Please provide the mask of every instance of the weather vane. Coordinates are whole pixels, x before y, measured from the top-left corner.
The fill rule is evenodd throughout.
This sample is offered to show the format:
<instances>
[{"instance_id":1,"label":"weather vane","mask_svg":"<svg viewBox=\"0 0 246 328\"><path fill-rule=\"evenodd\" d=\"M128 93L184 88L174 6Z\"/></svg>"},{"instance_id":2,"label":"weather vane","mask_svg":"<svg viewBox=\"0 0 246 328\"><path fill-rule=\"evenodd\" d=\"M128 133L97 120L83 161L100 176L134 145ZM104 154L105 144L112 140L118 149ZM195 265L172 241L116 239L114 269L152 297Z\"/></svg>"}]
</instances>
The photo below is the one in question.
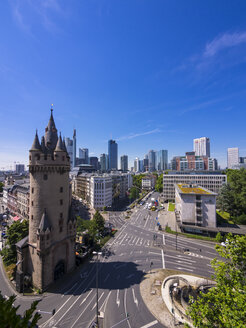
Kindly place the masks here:
<instances>
[{"instance_id":1,"label":"weather vane","mask_svg":"<svg viewBox=\"0 0 246 328\"><path fill-rule=\"evenodd\" d=\"M51 113L53 110L53 104L51 104Z\"/></svg>"}]
</instances>

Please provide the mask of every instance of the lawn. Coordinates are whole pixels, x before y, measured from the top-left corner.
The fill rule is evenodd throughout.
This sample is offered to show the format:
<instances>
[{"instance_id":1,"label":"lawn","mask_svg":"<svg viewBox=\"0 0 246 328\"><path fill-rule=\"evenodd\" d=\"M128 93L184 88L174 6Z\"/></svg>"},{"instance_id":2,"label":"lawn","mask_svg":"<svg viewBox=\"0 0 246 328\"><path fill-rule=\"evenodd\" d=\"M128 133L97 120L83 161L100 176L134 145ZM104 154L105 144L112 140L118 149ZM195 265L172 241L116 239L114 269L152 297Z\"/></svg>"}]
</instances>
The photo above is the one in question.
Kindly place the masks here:
<instances>
[{"instance_id":1,"label":"lawn","mask_svg":"<svg viewBox=\"0 0 246 328\"><path fill-rule=\"evenodd\" d=\"M222 211L216 210L217 216L217 222L220 224L226 223L233 224L233 222L230 218L230 214L228 212L224 212Z\"/></svg>"},{"instance_id":2,"label":"lawn","mask_svg":"<svg viewBox=\"0 0 246 328\"><path fill-rule=\"evenodd\" d=\"M169 202L168 207L168 211L174 211L175 209L175 203L173 203Z\"/></svg>"}]
</instances>

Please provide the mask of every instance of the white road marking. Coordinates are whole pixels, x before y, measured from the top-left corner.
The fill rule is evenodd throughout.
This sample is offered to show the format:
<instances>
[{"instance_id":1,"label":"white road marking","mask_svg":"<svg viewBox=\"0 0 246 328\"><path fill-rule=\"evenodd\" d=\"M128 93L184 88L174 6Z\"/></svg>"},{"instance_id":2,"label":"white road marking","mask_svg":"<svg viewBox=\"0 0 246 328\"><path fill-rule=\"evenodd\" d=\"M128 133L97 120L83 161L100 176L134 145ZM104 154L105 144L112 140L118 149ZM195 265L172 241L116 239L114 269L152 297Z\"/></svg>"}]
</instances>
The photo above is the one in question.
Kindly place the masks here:
<instances>
[{"instance_id":1,"label":"white road marking","mask_svg":"<svg viewBox=\"0 0 246 328\"><path fill-rule=\"evenodd\" d=\"M133 288L132 289L133 298L135 305L136 303L137 308L138 306L138 301L135 295L135 292Z\"/></svg>"},{"instance_id":2,"label":"white road marking","mask_svg":"<svg viewBox=\"0 0 246 328\"><path fill-rule=\"evenodd\" d=\"M125 314L127 318L127 312L126 301L126 297L127 289L125 289L124 300ZM128 326L130 328L131 328L131 326L129 320L127 320Z\"/></svg>"},{"instance_id":3,"label":"white road marking","mask_svg":"<svg viewBox=\"0 0 246 328\"><path fill-rule=\"evenodd\" d=\"M70 328L73 328L77 322L86 310L96 295L94 295L91 300L84 309L76 320ZM59 322L63 316L57 321L58 322ZM70 308L69 309L74 305L72 304Z\"/></svg>"},{"instance_id":4,"label":"white road marking","mask_svg":"<svg viewBox=\"0 0 246 328\"><path fill-rule=\"evenodd\" d=\"M117 291L116 303L118 306L119 308L120 304L119 293L119 288Z\"/></svg>"},{"instance_id":5,"label":"white road marking","mask_svg":"<svg viewBox=\"0 0 246 328\"><path fill-rule=\"evenodd\" d=\"M163 233L163 245L165 245L165 235Z\"/></svg>"},{"instance_id":6,"label":"white road marking","mask_svg":"<svg viewBox=\"0 0 246 328\"><path fill-rule=\"evenodd\" d=\"M163 250L161 250L162 254L162 261L163 269L165 269L165 265L164 254Z\"/></svg>"},{"instance_id":7,"label":"white road marking","mask_svg":"<svg viewBox=\"0 0 246 328\"><path fill-rule=\"evenodd\" d=\"M92 288L91 290L88 294L82 301L80 304L81 305L84 303L93 290Z\"/></svg>"},{"instance_id":8,"label":"white road marking","mask_svg":"<svg viewBox=\"0 0 246 328\"><path fill-rule=\"evenodd\" d=\"M189 269L185 268L177 267L178 270L184 270L188 271L193 272L193 269Z\"/></svg>"},{"instance_id":9,"label":"white road marking","mask_svg":"<svg viewBox=\"0 0 246 328\"><path fill-rule=\"evenodd\" d=\"M65 294L66 296L69 292L70 291L77 285L77 281L72 287L61 296L63 298Z\"/></svg>"},{"instance_id":10,"label":"white road marking","mask_svg":"<svg viewBox=\"0 0 246 328\"><path fill-rule=\"evenodd\" d=\"M141 327L139 328L148 328L153 326L157 324L159 322L156 320L152 322Z\"/></svg>"},{"instance_id":11,"label":"white road marking","mask_svg":"<svg viewBox=\"0 0 246 328\"><path fill-rule=\"evenodd\" d=\"M104 293L104 291L99 298L98 301L99 302L102 297ZM91 310L91 311L96 307L97 303L95 303L92 309Z\"/></svg>"},{"instance_id":12,"label":"white road marking","mask_svg":"<svg viewBox=\"0 0 246 328\"><path fill-rule=\"evenodd\" d=\"M108 279L110 275L109 273L104 280L105 283L107 279Z\"/></svg>"},{"instance_id":13,"label":"white road marking","mask_svg":"<svg viewBox=\"0 0 246 328\"><path fill-rule=\"evenodd\" d=\"M154 254L159 256L160 254L161 253L157 253L149 251L149 254Z\"/></svg>"}]
</instances>

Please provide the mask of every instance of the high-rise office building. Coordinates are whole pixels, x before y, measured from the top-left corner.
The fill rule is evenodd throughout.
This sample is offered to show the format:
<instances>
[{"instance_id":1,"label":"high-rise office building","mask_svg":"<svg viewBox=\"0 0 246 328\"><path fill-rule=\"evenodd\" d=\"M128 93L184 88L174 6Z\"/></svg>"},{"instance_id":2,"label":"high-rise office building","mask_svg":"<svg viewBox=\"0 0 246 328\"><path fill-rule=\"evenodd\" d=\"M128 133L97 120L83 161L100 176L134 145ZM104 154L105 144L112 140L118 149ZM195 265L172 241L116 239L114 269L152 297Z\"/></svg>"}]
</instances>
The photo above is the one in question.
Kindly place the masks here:
<instances>
[{"instance_id":1,"label":"high-rise office building","mask_svg":"<svg viewBox=\"0 0 246 328\"><path fill-rule=\"evenodd\" d=\"M89 150L86 148L79 148L79 158L84 160L84 164L89 164Z\"/></svg>"},{"instance_id":2,"label":"high-rise office building","mask_svg":"<svg viewBox=\"0 0 246 328\"><path fill-rule=\"evenodd\" d=\"M127 155L123 155L122 157L121 155L121 170L124 172L128 171L128 157Z\"/></svg>"},{"instance_id":3,"label":"high-rise office building","mask_svg":"<svg viewBox=\"0 0 246 328\"><path fill-rule=\"evenodd\" d=\"M90 163L88 164L92 165L95 170L98 170L98 157L94 157L96 156L92 157L89 157L89 161Z\"/></svg>"},{"instance_id":4,"label":"high-rise office building","mask_svg":"<svg viewBox=\"0 0 246 328\"><path fill-rule=\"evenodd\" d=\"M15 172L18 174L24 173L25 169L25 165L23 164L15 164Z\"/></svg>"},{"instance_id":5,"label":"high-rise office building","mask_svg":"<svg viewBox=\"0 0 246 328\"><path fill-rule=\"evenodd\" d=\"M76 129L74 129L73 138L73 167L77 166L76 165Z\"/></svg>"},{"instance_id":6,"label":"high-rise office building","mask_svg":"<svg viewBox=\"0 0 246 328\"><path fill-rule=\"evenodd\" d=\"M118 145L115 140L109 140L108 143L108 154L109 170L117 170L118 168Z\"/></svg>"},{"instance_id":7,"label":"high-rise office building","mask_svg":"<svg viewBox=\"0 0 246 328\"><path fill-rule=\"evenodd\" d=\"M106 154L101 154L100 156L100 160L101 172L106 172L107 170L107 165L108 167L107 162L107 158Z\"/></svg>"},{"instance_id":8,"label":"high-rise office building","mask_svg":"<svg viewBox=\"0 0 246 328\"><path fill-rule=\"evenodd\" d=\"M150 150L148 154L149 166L149 171L155 171L156 169L156 152L154 150Z\"/></svg>"},{"instance_id":9,"label":"high-rise office building","mask_svg":"<svg viewBox=\"0 0 246 328\"><path fill-rule=\"evenodd\" d=\"M157 155L158 160L157 165L157 169L161 171L164 170L166 170L168 167L168 151L166 150L161 150L159 151L158 152L158 157Z\"/></svg>"},{"instance_id":10,"label":"high-rise office building","mask_svg":"<svg viewBox=\"0 0 246 328\"><path fill-rule=\"evenodd\" d=\"M239 148L235 147L237 148L228 148L227 151L227 166L229 169L234 167L233 166L240 164L239 163Z\"/></svg>"},{"instance_id":11,"label":"high-rise office building","mask_svg":"<svg viewBox=\"0 0 246 328\"><path fill-rule=\"evenodd\" d=\"M139 163L140 165L139 160L139 158L137 157L134 161L134 170L135 172L139 172L140 170Z\"/></svg>"},{"instance_id":12,"label":"high-rise office building","mask_svg":"<svg viewBox=\"0 0 246 328\"><path fill-rule=\"evenodd\" d=\"M193 149L195 153L196 156L205 156L210 157L210 139L206 137L200 137L202 138L193 139Z\"/></svg>"},{"instance_id":13,"label":"high-rise office building","mask_svg":"<svg viewBox=\"0 0 246 328\"><path fill-rule=\"evenodd\" d=\"M65 137L65 143L67 151L68 154L70 158L70 164L72 169L73 165L73 140L67 137L66 139Z\"/></svg>"}]
</instances>

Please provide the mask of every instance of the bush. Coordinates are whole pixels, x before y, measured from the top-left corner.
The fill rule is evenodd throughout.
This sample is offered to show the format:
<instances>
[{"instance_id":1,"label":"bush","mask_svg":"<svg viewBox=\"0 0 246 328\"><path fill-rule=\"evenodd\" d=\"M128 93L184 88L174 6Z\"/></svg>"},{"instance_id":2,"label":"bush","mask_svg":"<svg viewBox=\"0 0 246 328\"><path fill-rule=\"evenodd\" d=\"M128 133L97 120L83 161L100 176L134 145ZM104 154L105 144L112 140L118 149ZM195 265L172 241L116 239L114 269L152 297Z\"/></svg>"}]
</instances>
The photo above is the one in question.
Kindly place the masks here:
<instances>
[{"instance_id":1,"label":"bush","mask_svg":"<svg viewBox=\"0 0 246 328\"><path fill-rule=\"evenodd\" d=\"M236 224L245 225L246 225L246 214L241 214L241 215L235 218L233 218L233 220Z\"/></svg>"},{"instance_id":2,"label":"bush","mask_svg":"<svg viewBox=\"0 0 246 328\"><path fill-rule=\"evenodd\" d=\"M216 236L216 241L220 243L221 243L224 239L219 231Z\"/></svg>"}]
</instances>

